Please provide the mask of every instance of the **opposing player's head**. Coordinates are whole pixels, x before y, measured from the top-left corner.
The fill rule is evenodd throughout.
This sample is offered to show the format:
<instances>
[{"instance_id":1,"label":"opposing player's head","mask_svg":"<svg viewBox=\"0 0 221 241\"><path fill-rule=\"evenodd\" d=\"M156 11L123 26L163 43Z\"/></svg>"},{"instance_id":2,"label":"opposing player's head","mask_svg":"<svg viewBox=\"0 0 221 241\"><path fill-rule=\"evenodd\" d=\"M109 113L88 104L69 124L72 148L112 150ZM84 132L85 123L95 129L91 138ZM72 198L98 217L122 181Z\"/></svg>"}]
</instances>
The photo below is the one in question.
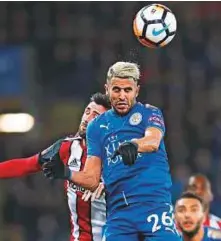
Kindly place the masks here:
<instances>
[{"instance_id":1,"label":"opposing player's head","mask_svg":"<svg viewBox=\"0 0 221 241\"><path fill-rule=\"evenodd\" d=\"M190 191L195 193L202 198L206 206L206 209L210 208L209 207L210 202L213 200L213 196L211 188L211 186L210 182L206 176L202 174L198 174L194 175L189 178L187 187L186 191Z\"/></svg>"},{"instance_id":2,"label":"opposing player's head","mask_svg":"<svg viewBox=\"0 0 221 241\"><path fill-rule=\"evenodd\" d=\"M90 102L85 109L82 117L78 132L81 137L84 138L85 138L86 134L86 130L88 123L94 119L97 116L103 113L109 109L111 108L110 102L108 97L104 94L100 93L97 93L93 94L90 100Z\"/></svg>"},{"instance_id":3,"label":"opposing player's head","mask_svg":"<svg viewBox=\"0 0 221 241\"><path fill-rule=\"evenodd\" d=\"M175 218L179 228L180 228L184 236L192 237L196 235L199 231L199 230L203 228L203 224L205 216L205 212L203 200L202 198L191 192L185 192L187 193L183 193L181 197L176 201L175 208Z\"/></svg>"},{"instance_id":4,"label":"opposing player's head","mask_svg":"<svg viewBox=\"0 0 221 241\"><path fill-rule=\"evenodd\" d=\"M140 87L138 84L138 81L140 77L140 72L139 67L136 63L124 62L117 62L109 68L107 75L107 81L105 85L106 93L109 97L111 104L114 109L119 115L123 115L127 114L136 102L136 97L138 96Z\"/></svg>"}]
</instances>

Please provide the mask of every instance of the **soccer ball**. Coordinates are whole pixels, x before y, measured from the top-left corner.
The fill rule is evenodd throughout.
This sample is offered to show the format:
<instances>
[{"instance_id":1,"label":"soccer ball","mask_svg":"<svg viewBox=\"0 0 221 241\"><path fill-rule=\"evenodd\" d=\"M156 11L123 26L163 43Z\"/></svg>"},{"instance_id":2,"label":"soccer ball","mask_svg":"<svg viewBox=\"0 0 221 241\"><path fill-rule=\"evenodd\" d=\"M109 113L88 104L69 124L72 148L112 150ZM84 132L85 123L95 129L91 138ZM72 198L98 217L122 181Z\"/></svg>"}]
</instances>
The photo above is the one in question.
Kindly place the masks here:
<instances>
[{"instance_id":1,"label":"soccer ball","mask_svg":"<svg viewBox=\"0 0 221 241\"><path fill-rule=\"evenodd\" d=\"M136 37L142 45L147 47L154 48L162 47L168 44L174 37L176 33L177 25L176 19L174 15L169 8L163 5L159 4L152 4L142 8L136 15L133 24L133 30Z\"/></svg>"}]
</instances>

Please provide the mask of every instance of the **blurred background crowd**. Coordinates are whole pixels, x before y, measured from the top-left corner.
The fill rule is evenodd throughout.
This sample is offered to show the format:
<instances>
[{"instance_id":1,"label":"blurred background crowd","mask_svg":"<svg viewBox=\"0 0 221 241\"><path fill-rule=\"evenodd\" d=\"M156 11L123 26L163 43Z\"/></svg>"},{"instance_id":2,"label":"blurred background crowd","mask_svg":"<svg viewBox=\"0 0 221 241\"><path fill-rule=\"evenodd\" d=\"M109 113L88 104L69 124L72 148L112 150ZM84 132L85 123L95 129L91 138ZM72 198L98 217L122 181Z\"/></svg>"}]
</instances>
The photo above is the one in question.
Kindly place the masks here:
<instances>
[{"instance_id":1,"label":"blurred background crowd","mask_svg":"<svg viewBox=\"0 0 221 241\"><path fill-rule=\"evenodd\" d=\"M110 65L119 60L135 61L140 64L142 74L141 81L141 91L139 100L160 107L164 113L167 129L167 146L173 178L173 201L181 193L189 176L197 171L207 175L211 182L215 198L212 204L212 212L221 217L221 74L221 27L221 2L163 2L175 13L178 23L177 34L171 44L163 49L153 50L141 46L132 34L132 21L136 12L149 2L0 2L0 113L25 112L35 117L35 124L30 132L19 134L0 133L0 160L31 155L43 149L60 137L76 132L82 112L92 93L103 90L107 70ZM67 240L69 231L68 214L63 191L63 183L59 181L53 182L44 179L41 173L26 178L0 181L0 241L59 241Z\"/></svg>"}]
</instances>

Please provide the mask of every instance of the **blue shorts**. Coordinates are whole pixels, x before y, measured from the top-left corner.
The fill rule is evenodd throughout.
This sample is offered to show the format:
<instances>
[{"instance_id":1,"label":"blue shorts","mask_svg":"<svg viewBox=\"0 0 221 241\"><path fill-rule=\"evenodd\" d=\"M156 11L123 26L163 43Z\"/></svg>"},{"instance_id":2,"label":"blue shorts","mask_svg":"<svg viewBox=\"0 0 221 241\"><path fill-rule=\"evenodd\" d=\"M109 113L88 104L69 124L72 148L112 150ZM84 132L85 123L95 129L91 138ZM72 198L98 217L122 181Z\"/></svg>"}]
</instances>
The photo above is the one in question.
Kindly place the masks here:
<instances>
[{"instance_id":1,"label":"blue shorts","mask_svg":"<svg viewBox=\"0 0 221 241\"><path fill-rule=\"evenodd\" d=\"M104 228L103 240L110 241L166 241L164 240L173 241L181 241L181 238L176 228L174 221L173 213L173 209L172 205L168 204L142 203L137 204L131 204L123 208L116 210L108 216L106 224Z\"/></svg>"}]
</instances>

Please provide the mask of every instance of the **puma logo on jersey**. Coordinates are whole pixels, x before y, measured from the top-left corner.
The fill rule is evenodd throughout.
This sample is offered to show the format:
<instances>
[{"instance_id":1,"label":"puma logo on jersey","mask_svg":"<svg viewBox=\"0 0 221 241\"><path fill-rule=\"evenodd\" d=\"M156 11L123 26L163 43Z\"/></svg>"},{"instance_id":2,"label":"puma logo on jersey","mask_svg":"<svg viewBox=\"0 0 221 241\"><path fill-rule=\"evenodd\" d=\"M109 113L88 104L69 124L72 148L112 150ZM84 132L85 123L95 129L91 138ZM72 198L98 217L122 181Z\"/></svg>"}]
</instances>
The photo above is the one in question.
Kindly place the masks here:
<instances>
[{"instance_id":1,"label":"puma logo on jersey","mask_svg":"<svg viewBox=\"0 0 221 241\"><path fill-rule=\"evenodd\" d=\"M109 129L109 125L102 125L101 123L100 128L106 128L108 130Z\"/></svg>"}]
</instances>

